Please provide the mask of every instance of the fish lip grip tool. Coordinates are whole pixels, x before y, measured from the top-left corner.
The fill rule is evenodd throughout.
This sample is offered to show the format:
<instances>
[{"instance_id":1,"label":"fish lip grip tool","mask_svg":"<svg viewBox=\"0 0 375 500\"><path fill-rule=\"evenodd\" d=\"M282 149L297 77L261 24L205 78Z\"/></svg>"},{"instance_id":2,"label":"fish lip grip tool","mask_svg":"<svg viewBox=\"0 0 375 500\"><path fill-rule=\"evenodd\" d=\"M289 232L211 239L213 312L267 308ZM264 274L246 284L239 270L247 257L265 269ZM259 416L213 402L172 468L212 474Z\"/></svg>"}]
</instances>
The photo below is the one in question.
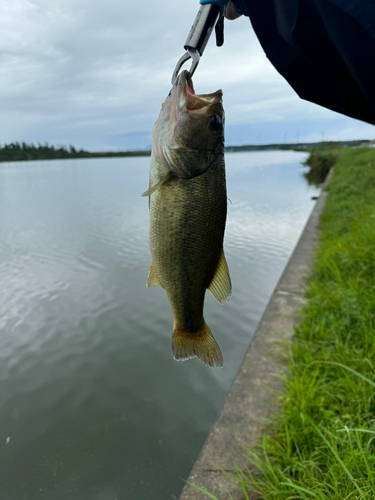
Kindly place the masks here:
<instances>
[{"instance_id":1,"label":"fish lip grip tool","mask_svg":"<svg viewBox=\"0 0 375 500\"><path fill-rule=\"evenodd\" d=\"M185 52L178 62L172 76L172 83L173 85L183 64L190 59L192 60L191 66L189 72L190 79L195 71L213 30L215 28L217 46L223 45L224 41L223 30L224 16L224 11L228 0L200 0L201 5L184 45Z\"/></svg>"}]
</instances>

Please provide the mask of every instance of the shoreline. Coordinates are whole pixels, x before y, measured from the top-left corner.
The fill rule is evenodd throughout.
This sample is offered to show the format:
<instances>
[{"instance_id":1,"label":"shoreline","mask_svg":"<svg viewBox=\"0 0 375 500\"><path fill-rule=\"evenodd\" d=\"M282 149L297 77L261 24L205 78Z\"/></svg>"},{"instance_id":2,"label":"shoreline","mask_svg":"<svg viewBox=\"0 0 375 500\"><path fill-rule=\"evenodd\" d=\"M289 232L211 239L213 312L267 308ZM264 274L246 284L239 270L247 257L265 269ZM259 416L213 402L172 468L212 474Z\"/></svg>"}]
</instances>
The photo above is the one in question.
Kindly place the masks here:
<instances>
[{"instance_id":1,"label":"shoreline","mask_svg":"<svg viewBox=\"0 0 375 500\"><path fill-rule=\"evenodd\" d=\"M64 146L57 149L53 146L37 146L25 144L14 143L0 147L0 163L7 162L16 162L69 159L92 158L135 157L151 156L151 150L93 152L82 150L76 150L73 146L69 146L69 149ZM309 152L311 148L320 148L330 144L329 142L317 142L313 143L290 143L286 144L280 143L275 143L260 145L224 146L225 153L248 152L271 151L287 151L291 150L303 152ZM368 140L354 140L352 141L339 141L334 144L340 148L366 146L372 141Z\"/></svg>"},{"instance_id":2,"label":"shoreline","mask_svg":"<svg viewBox=\"0 0 375 500\"><path fill-rule=\"evenodd\" d=\"M219 500L227 500L229 491L234 500L244 498L235 483L219 470L223 469L235 473L235 467L246 468L249 464L243 455L247 448L258 441L263 434L265 425L270 415L278 408L276 394L282 393L283 385L280 379L287 372L287 365L277 357L280 341L292 339L295 326L298 322L298 316L305 301L305 288L306 280L311 268L319 241L319 219L324 207L328 193L323 189L295 248L278 282L268 303L224 403L195 463L187 481L207 490ZM180 500L206 500L207 496L187 483L180 496ZM324 184L328 183L332 174L332 169Z\"/></svg>"}]
</instances>

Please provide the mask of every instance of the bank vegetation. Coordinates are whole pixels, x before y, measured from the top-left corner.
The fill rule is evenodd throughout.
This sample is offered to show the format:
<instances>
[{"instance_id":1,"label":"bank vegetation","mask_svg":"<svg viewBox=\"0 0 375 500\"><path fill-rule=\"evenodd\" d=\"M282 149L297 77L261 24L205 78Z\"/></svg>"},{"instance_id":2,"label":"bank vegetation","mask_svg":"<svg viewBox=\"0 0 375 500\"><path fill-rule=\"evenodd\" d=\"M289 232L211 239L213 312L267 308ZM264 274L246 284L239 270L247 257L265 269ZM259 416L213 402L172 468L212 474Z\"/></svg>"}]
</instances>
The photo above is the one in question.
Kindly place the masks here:
<instances>
[{"instance_id":1,"label":"bank vegetation","mask_svg":"<svg viewBox=\"0 0 375 500\"><path fill-rule=\"evenodd\" d=\"M339 162L335 165L332 180L328 187L329 194L321 220L321 240L314 267L310 276L306 293L308 301L303 311L303 321L296 330L293 342L286 345L284 353L289 367L289 374L285 379L285 394L280 397L280 406L258 448L248 450L249 467L231 475L238 485L243 500L258 498L265 500L318 500L375 499L375 151L367 148L341 150Z\"/></svg>"}]
</instances>

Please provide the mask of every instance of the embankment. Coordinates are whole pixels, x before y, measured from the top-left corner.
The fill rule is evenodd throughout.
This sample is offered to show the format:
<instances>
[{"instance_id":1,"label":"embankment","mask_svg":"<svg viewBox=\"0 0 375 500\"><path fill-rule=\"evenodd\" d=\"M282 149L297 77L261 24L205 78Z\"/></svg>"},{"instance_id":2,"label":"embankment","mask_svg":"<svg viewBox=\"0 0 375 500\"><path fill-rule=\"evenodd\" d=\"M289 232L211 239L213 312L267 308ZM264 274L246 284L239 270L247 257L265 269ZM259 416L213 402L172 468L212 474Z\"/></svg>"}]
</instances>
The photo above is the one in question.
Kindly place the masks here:
<instances>
[{"instance_id":1,"label":"embankment","mask_svg":"<svg viewBox=\"0 0 375 500\"><path fill-rule=\"evenodd\" d=\"M335 168L326 205L327 191L323 191L295 250L270 300L223 407L189 478L189 482L210 492L211 498L227 499L230 491L234 500L251 498L281 500L292 498L338 500L346 498L375 498L375 205L375 150L360 148L344 150ZM187 484L182 493L181 500L202 500L208 497L201 491Z\"/></svg>"}]
</instances>

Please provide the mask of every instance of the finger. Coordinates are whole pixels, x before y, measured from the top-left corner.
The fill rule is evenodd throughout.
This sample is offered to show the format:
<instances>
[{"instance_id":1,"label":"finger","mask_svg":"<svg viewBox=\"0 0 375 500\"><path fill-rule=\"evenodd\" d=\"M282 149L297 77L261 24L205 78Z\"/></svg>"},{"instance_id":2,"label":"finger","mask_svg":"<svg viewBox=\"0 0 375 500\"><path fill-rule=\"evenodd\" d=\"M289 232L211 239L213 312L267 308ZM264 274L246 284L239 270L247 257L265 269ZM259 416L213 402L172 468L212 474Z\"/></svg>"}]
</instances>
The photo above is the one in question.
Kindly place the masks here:
<instances>
[{"instance_id":1,"label":"finger","mask_svg":"<svg viewBox=\"0 0 375 500\"><path fill-rule=\"evenodd\" d=\"M243 14L238 13L235 9L231 1L229 1L225 9L224 14L225 18L226 18L229 20L234 20L241 16Z\"/></svg>"}]
</instances>

